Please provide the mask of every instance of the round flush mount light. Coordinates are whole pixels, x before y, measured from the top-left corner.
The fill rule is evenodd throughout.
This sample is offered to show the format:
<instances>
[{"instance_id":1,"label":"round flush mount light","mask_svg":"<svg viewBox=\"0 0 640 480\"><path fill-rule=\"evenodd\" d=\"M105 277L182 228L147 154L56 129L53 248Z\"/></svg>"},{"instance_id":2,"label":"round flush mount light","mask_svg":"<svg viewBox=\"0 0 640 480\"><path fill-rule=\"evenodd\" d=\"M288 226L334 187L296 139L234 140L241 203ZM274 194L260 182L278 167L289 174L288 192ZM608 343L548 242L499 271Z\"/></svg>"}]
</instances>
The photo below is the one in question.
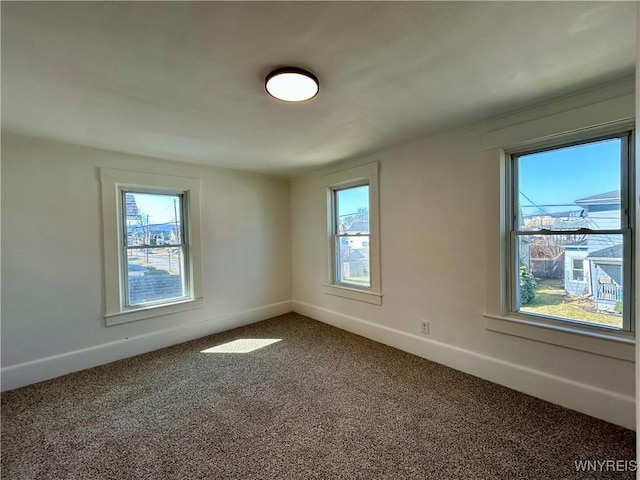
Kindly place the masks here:
<instances>
[{"instance_id":1,"label":"round flush mount light","mask_svg":"<svg viewBox=\"0 0 640 480\"><path fill-rule=\"evenodd\" d=\"M302 102L310 99L316 96L319 90L319 84L318 79L311 73L298 67L284 67L273 71L265 78L265 90L272 96L277 99L288 102Z\"/></svg>"}]
</instances>

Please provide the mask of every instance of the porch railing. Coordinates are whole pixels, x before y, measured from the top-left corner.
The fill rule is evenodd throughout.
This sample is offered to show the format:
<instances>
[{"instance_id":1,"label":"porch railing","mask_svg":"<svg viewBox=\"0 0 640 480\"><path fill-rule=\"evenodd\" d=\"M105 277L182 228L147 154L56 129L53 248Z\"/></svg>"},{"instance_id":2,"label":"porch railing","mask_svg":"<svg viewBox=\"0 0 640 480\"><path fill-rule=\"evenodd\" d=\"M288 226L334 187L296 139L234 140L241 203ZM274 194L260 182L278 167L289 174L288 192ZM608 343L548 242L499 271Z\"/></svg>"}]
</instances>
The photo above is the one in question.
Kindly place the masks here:
<instances>
[{"instance_id":1,"label":"porch railing","mask_svg":"<svg viewBox=\"0 0 640 480\"><path fill-rule=\"evenodd\" d=\"M614 301L623 299L623 287L619 285L613 284L601 284L598 286L597 299L612 300Z\"/></svg>"}]
</instances>

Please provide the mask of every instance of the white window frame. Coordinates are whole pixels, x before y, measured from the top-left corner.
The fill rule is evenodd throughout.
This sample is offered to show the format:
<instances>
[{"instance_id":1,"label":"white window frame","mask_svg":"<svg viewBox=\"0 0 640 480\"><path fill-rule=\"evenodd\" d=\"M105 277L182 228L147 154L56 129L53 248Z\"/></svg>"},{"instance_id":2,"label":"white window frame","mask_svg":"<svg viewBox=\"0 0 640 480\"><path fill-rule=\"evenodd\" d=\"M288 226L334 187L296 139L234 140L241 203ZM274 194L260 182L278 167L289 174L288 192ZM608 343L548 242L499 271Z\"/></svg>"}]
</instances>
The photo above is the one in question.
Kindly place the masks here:
<instances>
[{"instance_id":1,"label":"white window frame","mask_svg":"<svg viewBox=\"0 0 640 480\"><path fill-rule=\"evenodd\" d=\"M122 271L123 276L121 288L125 309L129 311L142 308L190 300L191 285L190 265L189 234L188 223L190 216L186 208L187 191L170 191L154 189L121 187L119 191L120 195L119 201L120 227L120 260L122 264ZM129 282L127 277L129 257L131 251L149 248L157 248L152 239L159 236L155 234L148 240L150 244L134 245L128 245L128 236L126 232L127 215L126 210L126 194L138 194L169 195L180 198L180 243L162 243L161 248L179 247L182 253L182 264L183 296L147 302L139 304L130 304Z\"/></svg>"},{"instance_id":2,"label":"white window frame","mask_svg":"<svg viewBox=\"0 0 640 480\"><path fill-rule=\"evenodd\" d=\"M195 309L203 306L201 274L200 219L200 179L105 168L100 168L100 176L102 199L103 246L105 293L105 323L109 326ZM185 297L132 306L127 305L127 268L125 238L124 192L132 192L182 195L182 217L184 237Z\"/></svg>"},{"instance_id":3,"label":"white window frame","mask_svg":"<svg viewBox=\"0 0 640 480\"><path fill-rule=\"evenodd\" d=\"M612 335L629 336L634 334L632 257L633 205L633 184L634 178L631 159L633 148L633 131L628 129L600 135L593 133L588 137L577 140L563 139L542 147L529 147L525 149L518 149L508 152L507 177L507 187L509 194L507 204L506 229L510 234L509 246L507 254L508 261L507 284L508 314L533 321L568 326L577 331L605 332ZM623 145L621 164L621 228L606 230L595 230L587 232L577 230L572 233L605 234L618 234L622 236L624 245L623 255L624 272L623 325L620 329L567 319L528 313L518 309L519 276L517 274L516 244L518 236L527 233L519 230L517 181L518 177L517 166L518 158L532 153L545 152L576 145L582 145L616 138L620 139ZM573 231L562 231L556 232L543 229L534 233L538 235L569 234Z\"/></svg>"},{"instance_id":4,"label":"white window frame","mask_svg":"<svg viewBox=\"0 0 640 480\"><path fill-rule=\"evenodd\" d=\"M588 272L586 267L587 263L584 258L579 258L573 257L569 260L571 260L571 277L570 281L578 283L588 283L587 276ZM582 280L576 280L575 275L576 271L582 271ZM575 261L581 261L582 269L575 269Z\"/></svg>"},{"instance_id":5,"label":"white window frame","mask_svg":"<svg viewBox=\"0 0 640 480\"><path fill-rule=\"evenodd\" d=\"M509 308L509 233L511 185L509 167L509 153L516 151L549 148L572 143L581 143L600 137L610 136L627 131L631 131L631 137L627 170L629 177L625 183L628 189L625 198L634 199L637 185L635 181L637 160L633 146L636 133L634 119L625 96L612 101L617 118L607 111L599 116L593 114L594 110L566 115L560 114L535 120L513 127L488 133L483 136L484 149L493 149L499 160L500 184L499 235L497 241L496 269L490 269L487 310L484 316L487 330L629 361L635 361L635 319L637 312L633 305L635 288L628 279L628 291L633 295L626 295L632 328L630 332L621 331L613 332L602 329L578 328L569 322L559 322L547 321L543 318L532 318L511 312ZM630 201L628 215L631 223L637 216L635 202ZM559 124L565 124L564 133L551 134L550 126L557 128ZM631 276L635 282L637 273L630 261L626 261ZM628 244L630 249L637 239L633 229ZM600 122L588 123L596 119ZM574 129L567 128L570 123ZM505 145L500 149L499 144Z\"/></svg>"},{"instance_id":6,"label":"white window frame","mask_svg":"<svg viewBox=\"0 0 640 480\"><path fill-rule=\"evenodd\" d=\"M328 254L327 269L327 283L322 285L323 291L327 294L378 305L382 304L380 260L379 209L379 162L373 162L324 176L323 188L326 194L327 216L327 250ZM337 281L336 269L338 264L336 257L335 238L337 234L336 229L335 206L334 202L335 191L365 185L369 185L369 239L370 287L358 286Z\"/></svg>"}]
</instances>

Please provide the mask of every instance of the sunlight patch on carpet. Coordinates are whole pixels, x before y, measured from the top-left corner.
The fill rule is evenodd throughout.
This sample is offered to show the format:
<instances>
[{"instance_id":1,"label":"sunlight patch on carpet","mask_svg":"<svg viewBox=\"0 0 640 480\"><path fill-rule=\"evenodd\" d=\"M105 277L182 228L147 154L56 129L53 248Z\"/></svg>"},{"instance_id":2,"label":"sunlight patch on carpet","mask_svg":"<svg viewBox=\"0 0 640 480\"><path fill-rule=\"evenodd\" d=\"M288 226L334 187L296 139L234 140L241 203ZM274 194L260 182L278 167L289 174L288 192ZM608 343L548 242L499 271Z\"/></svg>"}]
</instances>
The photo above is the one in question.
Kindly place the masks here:
<instances>
[{"instance_id":1,"label":"sunlight patch on carpet","mask_svg":"<svg viewBox=\"0 0 640 480\"><path fill-rule=\"evenodd\" d=\"M248 353L281 341L283 339L254 339L251 338L247 339L239 339L201 351L201 353Z\"/></svg>"}]
</instances>

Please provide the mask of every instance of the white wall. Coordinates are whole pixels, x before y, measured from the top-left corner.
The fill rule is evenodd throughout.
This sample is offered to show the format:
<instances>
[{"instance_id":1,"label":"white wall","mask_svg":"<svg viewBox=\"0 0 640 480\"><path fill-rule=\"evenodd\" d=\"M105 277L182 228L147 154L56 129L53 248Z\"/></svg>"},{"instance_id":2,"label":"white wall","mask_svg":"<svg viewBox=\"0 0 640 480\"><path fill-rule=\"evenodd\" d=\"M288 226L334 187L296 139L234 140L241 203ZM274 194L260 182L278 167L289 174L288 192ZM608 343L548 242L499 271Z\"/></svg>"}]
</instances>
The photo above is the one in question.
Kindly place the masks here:
<instances>
[{"instance_id":1,"label":"white wall","mask_svg":"<svg viewBox=\"0 0 640 480\"><path fill-rule=\"evenodd\" d=\"M290 311L291 275L289 199L289 180L285 179L141 157L5 134L2 138L2 251L2 388L8 389L249 323ZM201 178L202 258L204 308L105 328L100 193L98 166Z\"/></svg>"},{"instance_id":2,"label":"white wall","mask_svg":"<svg viewBox=\"0 0 640 480\"><path fill-rule=\"evenodd\" d=\"M632 78L621 82L489 122L444 133L339 165L298 176L292 180L291 190L293 289L293 309L331 324L527 393L631 428L635 428L634 363L486 330L484 314L498 301L499 287L500 164L496 150L483 150L483 139L488 132L577 108L577 119L584 118L586 108L608 99L625 98L634 88ZM324 294L321 287L327 276L326 210L322 176L352 165L380 160L381 255L383 306L378 306ZM428 337L420 336L418 322L420 318L429 319L431 332Z\"/></svg>"}]
</instances>

